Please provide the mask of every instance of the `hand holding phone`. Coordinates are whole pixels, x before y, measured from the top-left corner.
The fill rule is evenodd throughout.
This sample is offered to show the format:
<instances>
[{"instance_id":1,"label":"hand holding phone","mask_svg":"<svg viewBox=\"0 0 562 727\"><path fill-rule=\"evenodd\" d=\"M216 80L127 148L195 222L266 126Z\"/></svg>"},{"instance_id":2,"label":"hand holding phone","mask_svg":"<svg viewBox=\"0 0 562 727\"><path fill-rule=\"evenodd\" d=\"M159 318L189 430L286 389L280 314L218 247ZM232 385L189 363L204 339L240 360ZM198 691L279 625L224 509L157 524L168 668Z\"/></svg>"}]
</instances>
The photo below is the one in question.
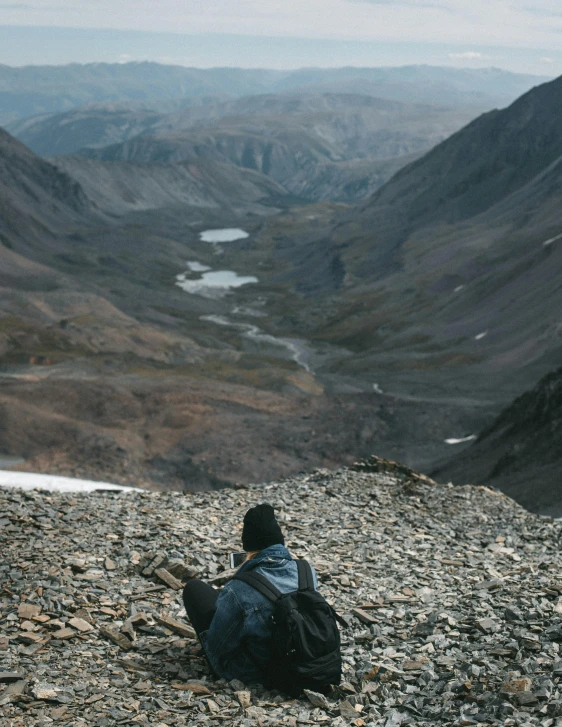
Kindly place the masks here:
<instances>
[{"instance_id":1,"label":"hand holding phone","mask_svg":"<svg viewBox=\"0 0 562 727\"><path fill-rule=\"evenodd\" d=\"M238 552L234 552L230 554L230 568L232 569L237 568L246 560L247 554L245 551L240 551Z\"/></svg>"}]
</instances>

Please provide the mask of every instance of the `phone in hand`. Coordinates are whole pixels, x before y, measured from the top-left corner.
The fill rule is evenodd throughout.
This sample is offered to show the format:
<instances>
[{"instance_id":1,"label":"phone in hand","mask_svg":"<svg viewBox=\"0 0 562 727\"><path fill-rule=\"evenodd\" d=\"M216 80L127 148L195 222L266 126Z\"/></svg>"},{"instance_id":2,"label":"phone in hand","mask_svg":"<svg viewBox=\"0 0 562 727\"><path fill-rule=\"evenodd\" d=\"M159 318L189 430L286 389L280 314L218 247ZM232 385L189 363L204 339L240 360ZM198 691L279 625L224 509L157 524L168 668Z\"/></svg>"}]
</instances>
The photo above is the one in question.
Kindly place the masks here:
<instances>
[{"instance_id":1,"label":"phone in hand","mask_svg":"<svg viewBox=\"0 0 562 727\"><path fill-rule=\"evenodd\" d=\"M246 560L247 554L244 550L239 552L234 552L230 554L230 568L232 569L237 568Z\"/></svg>"}]
</instances>

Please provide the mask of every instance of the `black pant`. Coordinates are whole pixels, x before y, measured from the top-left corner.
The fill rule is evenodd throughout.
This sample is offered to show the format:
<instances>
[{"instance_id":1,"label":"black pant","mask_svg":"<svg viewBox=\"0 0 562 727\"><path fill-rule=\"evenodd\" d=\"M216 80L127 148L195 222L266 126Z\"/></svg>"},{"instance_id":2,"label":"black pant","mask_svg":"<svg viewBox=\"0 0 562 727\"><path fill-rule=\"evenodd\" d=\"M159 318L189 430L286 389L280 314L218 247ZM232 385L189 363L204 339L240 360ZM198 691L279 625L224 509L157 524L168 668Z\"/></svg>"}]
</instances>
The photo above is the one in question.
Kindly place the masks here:
<instances>
[{"instance_id":1,"label":"black pant","mask_svg":"<svg viewBox=\"0 0 562 727\"><path fill-rule=\"evenodd\" d=\"M211 622L216 610L216 601L218 597L218 591L211 586L197 579L191 579L186 584L183 591L183 599L186 612L189 619L193 627L198 635L209 628Z\"/></svg>"}]
</instances>

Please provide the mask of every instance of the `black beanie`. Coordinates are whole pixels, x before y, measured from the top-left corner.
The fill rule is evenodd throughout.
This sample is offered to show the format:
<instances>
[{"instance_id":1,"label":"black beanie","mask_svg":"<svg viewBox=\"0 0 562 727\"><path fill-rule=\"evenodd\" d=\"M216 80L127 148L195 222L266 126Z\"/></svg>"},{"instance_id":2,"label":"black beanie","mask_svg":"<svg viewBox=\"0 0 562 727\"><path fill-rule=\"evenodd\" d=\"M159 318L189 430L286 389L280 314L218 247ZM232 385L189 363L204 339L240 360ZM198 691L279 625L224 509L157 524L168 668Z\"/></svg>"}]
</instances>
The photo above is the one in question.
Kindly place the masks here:
<instances>
[{"instance_id":1,"label":"black beanie","mask_svg":"<svg viewBox=\"0 0 562 727\"><path fill-rule=\"evenodd\" d=\"M249 552L260 551L272 545L277 544L284 545L284 538L279 525L275 517L274 510L272 506L268 504L260 504L248 510L244 517L244 522L242 536L242 542L244 551Z\"/></svg>"}]
</instances>

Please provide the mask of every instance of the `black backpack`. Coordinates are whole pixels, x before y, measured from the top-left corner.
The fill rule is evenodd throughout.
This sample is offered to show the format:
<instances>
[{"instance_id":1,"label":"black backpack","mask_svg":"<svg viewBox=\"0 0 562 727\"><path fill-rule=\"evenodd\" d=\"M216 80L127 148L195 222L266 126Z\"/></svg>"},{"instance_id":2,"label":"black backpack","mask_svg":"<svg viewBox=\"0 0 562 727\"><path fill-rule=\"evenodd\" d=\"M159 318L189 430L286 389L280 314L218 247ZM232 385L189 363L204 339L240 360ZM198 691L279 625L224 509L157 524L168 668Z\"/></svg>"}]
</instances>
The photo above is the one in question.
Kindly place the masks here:
<instances>
[{"instance_id":1,"label":"black backpack","mask_svg":"<svg viewBox=\"0 0 562 727\"><path fill-rule=\"evenodd\" d=\"M332 685L338 685L341 679L342 666L339 630L336 621L347 624L315 589L311 567L306 560L296 560L298 571L298 590L282 594L265 576L251 571L238 574L233 578L243 581L273 602L271 654L266 669L267 687L276 688L296 696L305 688L317 692L326 693Z\"/></svg>"}]
</instances>

